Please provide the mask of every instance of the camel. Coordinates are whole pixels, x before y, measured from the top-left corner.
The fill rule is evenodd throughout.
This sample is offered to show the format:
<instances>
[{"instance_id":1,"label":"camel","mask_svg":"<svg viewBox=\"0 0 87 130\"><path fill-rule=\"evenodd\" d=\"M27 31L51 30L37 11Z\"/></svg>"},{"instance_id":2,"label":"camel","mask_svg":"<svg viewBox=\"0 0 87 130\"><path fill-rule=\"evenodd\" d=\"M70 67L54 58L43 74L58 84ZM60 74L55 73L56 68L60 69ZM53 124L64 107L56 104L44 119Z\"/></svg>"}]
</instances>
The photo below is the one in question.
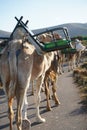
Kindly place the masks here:
<instances>
[{"instance_id":1,"label":"camel","mask_svg":"<svg viewBox=\"0 0 87 130\"><path fill-rule=\"evenodd\" d=\"M14 97L16 97L17 101L17 106L16 119L17 129L19 130L23 130L21 129L22 121L21 111L22 107L24 98L24 96L27 90L29 82L30 82L31 73L33 61L33 54L34 50L30 44L28 49L23 47L22 49L22 40L12 40L14 41L10 41L8 46L5 51L1 56L0 61L0 74L3 86L4 89L7 97L8 107L8 115L10 122L10 130L12 130L12 124L14 116L14 113L12 108ZM19 56L15 56L17 52L15 51L19 50L21 51ZM9 55L8 53L9 51ZM26 69L25 67L26 65Z\"/></svg>"},{"instance_id":2,"label":"camel","mask_svg":"<svg viewBox=\"0 0 87 130\"><path fill-rule=\"evenodd\" d=\"M35 80L36 80L36 97L35 95L36 103L36 117L37 121L41 122L45 122L45 119L41 117L39 109L40 101L40 94L41 88L44 78L45 73L48 68L49 68L54 57L54 56L53 52L49 53L50 54L38 55L38 54L34 46L30 43L25 40L26 36L27 36L29 40L29 36L26 32L26 30L22 27L17 27L13 35L13 41L12 39L9 43L8 41L8 46L6 46L5 50L1 56L0 61L0 74L2 83L7 97L8 105L8 116L10 120L10 130L12 130L12 124L14 116L14 113L12 107L14 97L16 97L17 103L16 121L17 127L18 130L22 130L22 110L26 93L28 88L29 88L30 81Z\"/></svg>"},{"instance_id":3,"label":"camel","mask_svg":"<svg viewBox=\"0 0 87 130\"><path fill-rule=\"evenodd\" d=\"M58 76L57 69L58 71L58 54L56 51L54 54L54 58L52 62L51 61L51 65L47 71L46 71L44 79L45 92L47 101L47 110L50 111L52 110L50 102L49 98L50 100L50 86L51 84L53 94L52 97L55 102L55 103L57 106L61 103L60 102L59 100L56 91L57 93L57 88L56 83Z\"/></svg>"},{"instance_id":4,"label":"camel","mask_svg":"<svg viewBox=\"0 0 87 130\"><path fill-rule=\"evenodd\" d=\"M56 89L57 89L56 85L57 75L58 65L59 55L57 51L52 52L54 53L54 58L51 63L51 65L48 69L45 74L43 85L42 89L43 87L43 90L45 87L45 90L44 90L46 95L47 103L47 109L48 111L52 110L50 103L49 96L50 98L50 93L49 86L50 88L49 84L49 80L50 80L52 88L53 95L55 102L56 105L59 105L60 103L56 93ZM52 35L47 33L45 34L39 35L38 40L39 38L40 42L44 43L45 44L52 41ZM34 84L32 81L32 93L34 96ZM58 37L59 39L59 34Z\"/></svg>"},{"instance_id":5,"label":"camel","mask_svg":"<svg viewBox=\"0 0 87 130\"><path fill-rule=\"evenodd\" d=\"M36 80L36 92L35 96L36 102L36 118L38 122L45 122L45 119L41 117L39 108L40 104L40 93L42 85L42 84L44 81L46 71L49 69L54 58L54 54L53 52L45 53L41 53L37 51L38 47L38 45L34 46L33 47L31 37L28 32L27 29L20 26L18 26L15 30L12 37L13 37L13 40L9 41L8 44L5 49L1 55L0 62L0 74L2 83L7 97L8 105L8 111L10 122L10 130L12 130L12 126L14 114L12 107L14 97L16 97L17 103L16 121L17 127L18 130L22 130L22 118L23 114L22 112L23 106L25 103L27 97L26 96L27 91L29 87L30 82L34 80ZM52 38L50 37L49 37L50 39ZM28 42L27 40L28 38ZM35 47L37 47L37 49L36 48Z\"/></svg>"}]
</instances>

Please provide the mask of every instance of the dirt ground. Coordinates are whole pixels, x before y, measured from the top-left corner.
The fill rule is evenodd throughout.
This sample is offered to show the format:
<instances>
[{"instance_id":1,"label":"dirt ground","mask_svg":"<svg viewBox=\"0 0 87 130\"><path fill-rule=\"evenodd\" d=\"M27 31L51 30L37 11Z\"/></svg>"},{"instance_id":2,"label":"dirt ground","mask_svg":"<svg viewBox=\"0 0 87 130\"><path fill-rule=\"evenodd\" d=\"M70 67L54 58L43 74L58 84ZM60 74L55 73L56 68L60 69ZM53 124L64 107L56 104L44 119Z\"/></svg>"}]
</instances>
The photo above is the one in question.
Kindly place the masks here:
<instances>
[{"instance_id":1,"label":"dirt ground","mask_svg":"<svg viewBox=\"0 0 87 130\"><path fill-rule=\"evenodd\" d=\"M40 108L41 116L45 118L46 119L46 123L44 123L38 124L35 119L35 111L34 96L31 95L31 88L29 88L28 93L28 113L28 118L30 119L31 123L31 130L87 130L87 109L83 103L82 99L80 97L79 90L73 80L72 76L72 72L67 72L66 68L65 71L66 72L62 75L60 75L57 81L57 88L58 86L57 92L59 99L61 103L58 107L56 107L53 100L51 100L52 110L53 111L47 112L46 107L46 98L44 93L41 93L41 103ZM1 89L0 92L0 130L9 130L9 121L7 115L7 105L6 98L3 91ZM16 111L16 101L14 101L14 111ZM16 130L15 119L14 120L14 125L13 130Z\"/></svg>"}]
</instances>

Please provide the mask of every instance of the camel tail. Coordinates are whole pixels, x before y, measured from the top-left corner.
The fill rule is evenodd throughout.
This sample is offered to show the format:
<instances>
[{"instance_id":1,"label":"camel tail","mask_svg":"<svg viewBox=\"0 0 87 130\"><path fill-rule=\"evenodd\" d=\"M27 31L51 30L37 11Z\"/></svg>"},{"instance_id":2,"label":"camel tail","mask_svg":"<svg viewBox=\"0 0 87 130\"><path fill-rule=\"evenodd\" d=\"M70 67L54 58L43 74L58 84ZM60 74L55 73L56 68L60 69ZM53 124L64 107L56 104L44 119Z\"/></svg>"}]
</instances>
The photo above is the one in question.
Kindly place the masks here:
<instances>
[{"instance_id":1,"label":"camel tail","mask_svg":"<svg viewBox=\"0 0 87 130\"><path fill-rule=\"evenodd\" d=\"M10 77L9 90L10 90L9 93L10 91L9 96L14 96L17 82L17 60L16 51L10 47L9 54L9 59L8 57L9 61L8 59L9 63L9 67ZM12 44L12 43L11 42L11 44Z\"/></svg>"}]
</instances>

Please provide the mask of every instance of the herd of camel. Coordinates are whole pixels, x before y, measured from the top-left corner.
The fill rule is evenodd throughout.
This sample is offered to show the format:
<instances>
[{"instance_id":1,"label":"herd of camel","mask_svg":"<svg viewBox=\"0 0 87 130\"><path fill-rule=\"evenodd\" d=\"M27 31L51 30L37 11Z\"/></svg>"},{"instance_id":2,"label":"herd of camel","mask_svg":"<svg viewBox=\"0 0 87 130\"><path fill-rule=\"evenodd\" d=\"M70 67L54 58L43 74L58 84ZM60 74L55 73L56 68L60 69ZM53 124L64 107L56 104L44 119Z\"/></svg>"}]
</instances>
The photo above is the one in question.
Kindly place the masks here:
<instances>
[{"instance_id":1,"label":"herd of camel","mask_svg":"<svg viewBox=\"0 0 87 130\"><path fill-rule=\"evenodd\" d=\"M39 108L40 104L41 96L40 97L41 91L44 85L44 89L45 91L47 102L47 110L51 110L52 109L50 103L50 92L49 87L51 83L52 89L53 95L52 95L56 105L59 105L60 103L56 91L57 87L56 86L56 81L59 73L63 74L63 67L64 59L65 55L60 52L62 51L53 51L46 53L42 54L38 54L35 47L29 42L29 39L30 37L26 30L22 26L18 26L15 30L13 34L13 39L7 42L7 44L0 54L0 73L1 83L5 92L7 98L8 106L8 115L10 122L10 130L14 129L13 128L13 124L14 112L12 107L14 99L15 96L16 98L17 103L16 120L17 128L18 130L22 130L22 125L23 111L24 113L24 118L27 118L25 112L26 114L27 108L26 106L27 98L26 94L31 82L33 84L34 80L36 89L34 96L35 94L36 112L36 120L39 122L45 122L45 119L41 117ZM69 63L68 68L69 66L68 70L70 71L70 69L74 69L75 65L76 59L80 59L79 51L78 53L72 54L67 55L68 63ZM38 37L39 41L44 43L49 42L52 40L51 34L45 33L47 34L41 35ZM61 38L56 32L54 35L55 39L59 39ZM24 111L21 110L25 109L24 110Z\"/></svg>"}]
</instances>

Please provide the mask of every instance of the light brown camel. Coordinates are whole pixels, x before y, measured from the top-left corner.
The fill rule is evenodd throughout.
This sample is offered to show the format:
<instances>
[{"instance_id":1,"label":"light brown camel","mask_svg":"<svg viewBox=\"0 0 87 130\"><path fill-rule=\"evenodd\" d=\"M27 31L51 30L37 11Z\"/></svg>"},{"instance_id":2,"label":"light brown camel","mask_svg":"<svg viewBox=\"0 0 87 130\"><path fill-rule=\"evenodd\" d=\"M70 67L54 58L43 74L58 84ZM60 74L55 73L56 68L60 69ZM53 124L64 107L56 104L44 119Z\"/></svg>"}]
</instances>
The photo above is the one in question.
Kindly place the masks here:
<instances>
[{"instance_id":1,"label":"light brown camel","mask_svg":"<svg viewBox=\"0 0 87 130\"><path fill-rule=\"evenodd\" d=\"M20 27L15 30L13 37L14 40L10 41L8 44L8 45L5 50L1 56L0 61L0 74L3 86L4 87L8 102L8 111L10 122L10 130L12 130L12 124L14 115L13 112L12 106L14 97L16 96L17 102L17 109L16 118L17 128L18 130L22 130L22 113L23 101L24 103L26 93L30 83L30 81L35 80L36 80L36 98L35 96L36 102L36 115L37 121L41 122L45 122L45 119L40 116L39 108L40 102L40 92L46 70L49 68L54 57L54 55L51 51L50 55L46 54L42 55L38 55L34 46L25 41L24 40L26 36L26 30L23 28ZM29 39L29 35L27 34L28 35L28 39ZM18 38L17 39L17 40L14 39Z\"/></svg>"},{"instance_id":2,"label":"light brown camel","mask_svg":"<svg viewBox=\"0 0 87 130\"><path fill-rule=\"evenodd\" d=\"M53 96L55 101L56 106L57 105L61 104L60 103L56 93L57 88L56 86L57 74L58 66L59 62L58 64L59 57L59 54L56 50L55 52L52 53L54 53L54 57L52 61L51 60L51 65L48 69L45 74L43 86L42 88L45 88L45 92L47 101L47 110L50 111L51 110L50 99L49 101L50 94L50 90L49 87L50 89L49 81L49 79L52 87ZM51 34L45 33L46 34L39 35L38 40L39 38L40 42L44 43L45 44L52 41L53 39ZM34 87L35 89L34 85L35 85L32 81L32 93L34 96ZM56 35L58 40L59 36L59 35Z\"/></svg>"}]
</instances>

